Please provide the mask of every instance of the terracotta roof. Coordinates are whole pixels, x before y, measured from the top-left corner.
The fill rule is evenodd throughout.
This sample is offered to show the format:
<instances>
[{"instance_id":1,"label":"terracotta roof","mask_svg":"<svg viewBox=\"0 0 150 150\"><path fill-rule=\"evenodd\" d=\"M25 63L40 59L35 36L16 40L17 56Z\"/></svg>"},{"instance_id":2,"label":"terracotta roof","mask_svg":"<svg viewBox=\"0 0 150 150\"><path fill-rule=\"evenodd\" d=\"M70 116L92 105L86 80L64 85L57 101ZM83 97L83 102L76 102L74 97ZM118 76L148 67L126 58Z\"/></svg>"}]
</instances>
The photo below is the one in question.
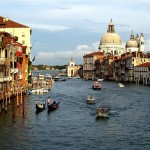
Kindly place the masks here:
<instances>
[{"instance_id":1,"label":"terracotta roof","mask_svg":"<svg viewBox=\"0 0 150 150\"><path fill-rule=\"evenodd\" d=\"M88 57L92 57L96 55L103 55L103 52L92 52L94 53L86 54L83 56L84 58Z\"/></svg>"},{"instance_id":2,"label":"terracotta roof","mask_svg":"<svg viewBox=\"0 0 150 150\"><path fill-rule=\"evenodd\" d=\"M148 62L141 64L134 67L150 67L150 62Z\"/></svg>"},{"instance_id":3,"label":"terracotta roof","mask_svg":"<svg viewBox=\"0 0 150 150\"><path fill-rule=\"evenodd\" d=\"M29 28L29 27L22 24L16 22L4 17L0 16L0 28Z\"/></svg>"}]
</instances>

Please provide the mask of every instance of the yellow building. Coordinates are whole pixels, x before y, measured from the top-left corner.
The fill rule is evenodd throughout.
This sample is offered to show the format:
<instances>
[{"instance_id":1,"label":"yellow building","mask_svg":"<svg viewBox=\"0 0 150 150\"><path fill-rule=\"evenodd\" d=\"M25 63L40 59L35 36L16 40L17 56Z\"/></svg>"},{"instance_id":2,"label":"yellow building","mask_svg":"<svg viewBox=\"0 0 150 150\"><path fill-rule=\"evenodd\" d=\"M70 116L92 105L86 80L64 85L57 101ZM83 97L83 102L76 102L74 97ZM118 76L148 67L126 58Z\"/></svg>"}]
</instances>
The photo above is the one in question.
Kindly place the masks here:
<instances>
[{"instance_id":1,"label":"yellow building","mask_svg":"<svg viewBox=\"0 0 150 150\"><path fill-rule=\"evenodd\" d=\"M32 32L31 28L28 28L30 27L24 25L11 20L9 18L1 17L0 15L0 31L10 33L14 38L15 36L19 39L17 41L23 45L23 46L27 46L26 53L30 58L30 52L31 46L30 42L31 30Z\"/></svg>"}]
</instances>

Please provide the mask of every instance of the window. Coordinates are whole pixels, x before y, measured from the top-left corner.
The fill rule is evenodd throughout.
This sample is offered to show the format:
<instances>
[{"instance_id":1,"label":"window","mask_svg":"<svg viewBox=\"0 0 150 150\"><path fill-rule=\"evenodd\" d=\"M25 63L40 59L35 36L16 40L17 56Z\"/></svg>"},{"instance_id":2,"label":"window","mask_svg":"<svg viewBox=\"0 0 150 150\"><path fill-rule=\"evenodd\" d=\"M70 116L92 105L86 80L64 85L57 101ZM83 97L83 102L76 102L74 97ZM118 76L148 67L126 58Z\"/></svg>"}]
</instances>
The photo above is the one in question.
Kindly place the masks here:
<instances>
[{"instance_id":1,"label":"window","mask_svg":"<svg viewBox=\"0 0 150 150\"><path fill-rule=\"evenodd\" d=\"M22 33L22 37L25 37L25 33L23 31Z\"/></svg>"},{"instance_id":2,"label":"window","mask_svg":"<svg viewBox=\"0 0 150 150\"><path fill-rule=\"evenodd\" d=\"M23 46L25 43L24 39L22 42Z\"/></svg>"}]
</instances>

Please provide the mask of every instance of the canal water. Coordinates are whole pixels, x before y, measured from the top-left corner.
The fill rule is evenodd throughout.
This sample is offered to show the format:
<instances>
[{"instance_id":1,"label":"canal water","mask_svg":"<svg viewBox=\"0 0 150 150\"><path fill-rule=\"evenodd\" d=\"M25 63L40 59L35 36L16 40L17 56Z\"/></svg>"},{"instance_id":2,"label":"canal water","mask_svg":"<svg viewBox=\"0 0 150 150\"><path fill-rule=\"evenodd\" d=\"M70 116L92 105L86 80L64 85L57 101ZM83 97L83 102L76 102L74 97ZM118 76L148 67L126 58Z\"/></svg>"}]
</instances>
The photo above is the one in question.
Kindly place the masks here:
<instances>
[{"instance_id":1,"label":"canal water","mask_svg":"<svg viewBox=\"0 0 150 150\"><path fill-rule=\"evenodd\" d=\"M52 88L48 94L40 95L33 95L25 96L25 116L22 115L22 106L15 107L15 114L13 119L12 114L12 104L8 105L8 112L5 114L4 110L0 115L0 150L45 150L49 149L54 150L130 150L150 150L150 87L141 85L138 86L134 84L125 84L125 88L119 88L116 82L106 81L101 82L102 86L102 90L98 91L92 89L92 81L85 81L82 79L77 79L73 78L66 81L55 82ZM60 106L58 110L48 113L46 108L43 112L35 113L35 101L37 98L39 102L44 102L47 98L50 95L52 100L60 101ZM111 116L107 119L96 119L96 108L100 105L107 105L111 107ZM96 100L96 104L91 104L93 105L86 104L86 99L88 95L93 95Z\"/></svg>"}]
</instances>

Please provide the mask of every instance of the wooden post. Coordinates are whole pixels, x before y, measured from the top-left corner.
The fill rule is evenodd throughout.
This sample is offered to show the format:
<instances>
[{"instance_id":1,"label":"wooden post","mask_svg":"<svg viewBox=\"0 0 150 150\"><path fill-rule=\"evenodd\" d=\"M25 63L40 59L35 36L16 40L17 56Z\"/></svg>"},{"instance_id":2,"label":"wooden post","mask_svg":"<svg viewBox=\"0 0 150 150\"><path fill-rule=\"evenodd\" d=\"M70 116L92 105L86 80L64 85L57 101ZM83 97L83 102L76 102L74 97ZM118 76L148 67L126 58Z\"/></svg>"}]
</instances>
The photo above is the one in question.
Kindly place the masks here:
<instances>
[{"instance_id":1,"label":"wooden post","mask_svg":"<svg viewBox=\"0 0 150 150\"><path fill-rule=\"evenodd\" d=\"M8 102L10 105L10 95L9 93L9 98Z\"/></svg>"},{"instance_id":2,"label":"wooden post","mask_svg":"<svg viewBox=\"0 0 150 150\"><path fill-rule=\"evenodd\" d=\"M5 113L7 113L7 97L6 95L5 104Z\"/></svg>"},{"instance_id":3,"label":"wooden post","mask_svg":"<svg viewBox=\"0 0 150 150\"><path fill-rule=\"evenodd\" d=\"M19 106L18 97L18 88L17 91L17 108Z\"/></svg>"},{"instance_id":4,"label":"wooden post","mask_svg":"<svg viewBox=\"0 0 150 150\"><path fill-rule=\"evenodd\" d=\"M24 91L22 94L23 100L22 98L23 102L22 100L23 104L22 102L23 106L22 104L23 112L23 117L25 115L24 112Z\"/></svg>"},{"instance_id":5,"label":"wooden post","mask_svg":"<svg viewBox=\"0 0 150 150\"><path fill-rule=\"evenodd\" d=\"M2 105L2 109L4 109L4 98L3 96Z\"/></svg>"},{"instance_id":6,"label":"wooden post","mask_svg":"<svg viewBox=\"0 0 150 150\"><path fill-rule=\"evenodd\" d=\"M22 87L20 91L21 99L21 106L22 104Z\"/></svg>"},{"instance_id":7,"label":"wooden post","mask_svg":"<svg viewBox=\"0 0 150 150\"><path fill-rule=\"evenodd\" d=\"M1 101L0 103L0 114L2 110L1 107Z\"/></svg>"},{"instance_id":8,"label":"wooden post","mask_svg":"<svg viewBox=\"0 0 150 150\"><path fill-rule=\"evenodd\" d=\"M13 120L15 115L14 110L14 97L15 97L13 92L12 99L12 108Z\"/></svg>"}]
</instances>

